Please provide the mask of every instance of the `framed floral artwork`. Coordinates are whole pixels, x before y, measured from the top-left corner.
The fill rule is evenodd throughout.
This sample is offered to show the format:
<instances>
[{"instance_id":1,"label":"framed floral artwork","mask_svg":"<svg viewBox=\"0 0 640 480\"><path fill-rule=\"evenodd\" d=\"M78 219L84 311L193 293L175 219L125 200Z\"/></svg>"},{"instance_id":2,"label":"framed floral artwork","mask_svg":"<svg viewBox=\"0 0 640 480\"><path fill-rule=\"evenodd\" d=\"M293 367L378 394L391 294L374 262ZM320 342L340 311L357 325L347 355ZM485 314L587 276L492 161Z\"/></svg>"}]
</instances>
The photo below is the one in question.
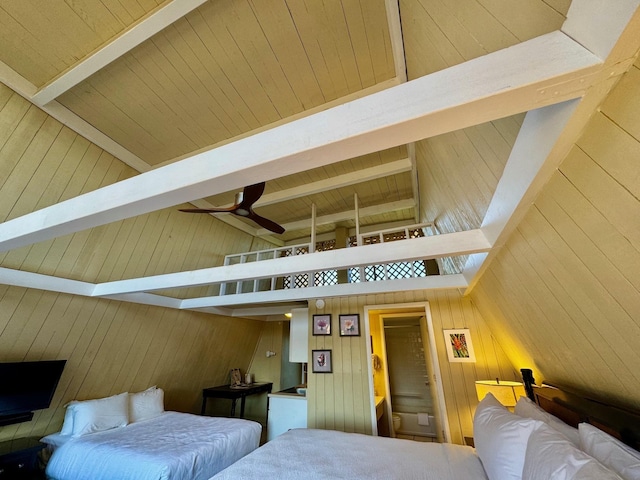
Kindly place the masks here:
<instances>
[{"instance_id":1,"label":"framed floral artwork","mask_svg":"<svg viewBox=\"0 0 640 480\"><path fill-rule=\"evenodd\" d=\"M312 373L332 373L332 350L312 350Z\"/></svg>"},{"instance_id":2,"label":"framed floral artwork","mask_svg":"<svg viewBox=\"0 0 640 480\"><path fill-rule=\"evenodd\" d=\"M359 321L359 314L339 314L339 328L340 336L360 336Z\"/></svg>"},{"instance_id":3,"label":"framed floral artwork","mask_svg":"<svg viewBox=\"0 0 640 480\"><path fill-rule=\"evenodd\" d=\"M313 314L313 328L312 335L331 335L331 314Z\"/></svg>"},{"instance_id":4,"label":"framed floral artwork","mask_svg":"<svg viewBox=\"0 0 640 480\"><path fill-rule=\"evenodd\" d=\"M467 362L472 363L476 361L472 342L469 329L444 329L444 336L449 362Z\"/></svg>"}]
</instances>

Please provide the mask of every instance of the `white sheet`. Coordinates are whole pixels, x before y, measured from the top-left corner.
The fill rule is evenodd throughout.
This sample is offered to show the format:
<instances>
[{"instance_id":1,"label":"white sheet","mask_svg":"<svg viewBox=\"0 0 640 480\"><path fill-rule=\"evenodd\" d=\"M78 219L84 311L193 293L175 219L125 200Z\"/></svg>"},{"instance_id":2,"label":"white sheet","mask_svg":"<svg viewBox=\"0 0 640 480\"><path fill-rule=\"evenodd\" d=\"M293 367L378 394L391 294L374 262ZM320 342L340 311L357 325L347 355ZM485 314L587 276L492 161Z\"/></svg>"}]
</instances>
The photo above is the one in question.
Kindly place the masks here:
<instances>
[{"instance_id":1,"label":"white sheet","mask_svg":"<svg viewBox=\"0 0 640 480\"><path fill-rule=\"evenodd\" d=\"M213 477L214 480L260 479L297 480L346 479L387 480L392 479L415 480L453 480L466 479L481 480L487 478L479 458L471 447L449 444L429 443L323 430L305 429L291 430L269 442Z\"/></svg>"},{"instance_id":2,"label":"white sheet","mask_svg":"<svg viewBox=\"0 0 640 480\"><path fill-rule=\"evenodd\" d=\"M202 416L173 412L165 412L160 416L115 429L91 434L70 440L55 450L46 468L47 477L53 480L205 480L258 447L262 426L258 423L246 420Z\"/></svg>"}]
</instances>

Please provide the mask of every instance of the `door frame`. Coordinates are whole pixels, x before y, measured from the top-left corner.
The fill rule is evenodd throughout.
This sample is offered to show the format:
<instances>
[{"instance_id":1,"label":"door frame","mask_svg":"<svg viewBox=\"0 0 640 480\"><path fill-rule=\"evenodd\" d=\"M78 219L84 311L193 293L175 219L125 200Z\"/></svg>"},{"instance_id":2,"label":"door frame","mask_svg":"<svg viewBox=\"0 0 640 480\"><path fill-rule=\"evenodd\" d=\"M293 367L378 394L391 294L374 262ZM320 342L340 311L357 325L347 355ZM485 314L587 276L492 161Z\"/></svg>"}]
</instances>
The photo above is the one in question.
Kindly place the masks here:
<instances>
[{"instance_id":1,"label":"door frame","mask_svg":"<svg viewBox=\"0 0 640 480\"><path fill-rule=\"evenodd\" d=\"M367 337L371 336L370 319L371 314L379 315L381 321L383 316L396 316L400 314L416 314L424 315L428 339L428 354L434 374L431 381L435 382L435 389L436 395L434 399L435 410L434 415L442 433L442 442L449 443L451 437L446 406L440 366L437 351L435 335L429 301L412 303L369 305L364 307L364 326ZM368 361L369 392L371 401L371 413L373 432L374 436L378 434L375 406L372 362ZM385 401L387 405L387 411L391 413L391 408L388 387L388 373L387 376L387 388ZM370 342L366 342L368 358L372 355ZM437 436L440 440L440 431ZM392 422L391 417L387 421Z\"/></svg>"}]
</instances>

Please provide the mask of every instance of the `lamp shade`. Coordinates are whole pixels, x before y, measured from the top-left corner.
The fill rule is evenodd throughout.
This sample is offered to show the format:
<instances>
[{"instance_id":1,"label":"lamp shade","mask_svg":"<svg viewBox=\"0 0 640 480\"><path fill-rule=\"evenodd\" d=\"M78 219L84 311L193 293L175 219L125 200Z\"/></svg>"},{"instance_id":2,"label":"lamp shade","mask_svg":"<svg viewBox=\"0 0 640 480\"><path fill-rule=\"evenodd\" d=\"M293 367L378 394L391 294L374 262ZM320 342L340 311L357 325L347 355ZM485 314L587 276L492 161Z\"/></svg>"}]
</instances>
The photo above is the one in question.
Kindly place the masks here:
<instances>
[{"instance_id":1,"label":"lamp shade","mask_svg":"<svg viewBox=\"0 0 640 480\"><path fill-rule=\"evenodd\" d=\"M478 400L482 400L487 393L492 393L495 398L503 405L506 407L511 407L515 406L520 396L526 396L525 390L523 385L521 382L517 382L493 380L483 380L481 381L476 381L475 383Z\"/></svg>"}]
</instances>

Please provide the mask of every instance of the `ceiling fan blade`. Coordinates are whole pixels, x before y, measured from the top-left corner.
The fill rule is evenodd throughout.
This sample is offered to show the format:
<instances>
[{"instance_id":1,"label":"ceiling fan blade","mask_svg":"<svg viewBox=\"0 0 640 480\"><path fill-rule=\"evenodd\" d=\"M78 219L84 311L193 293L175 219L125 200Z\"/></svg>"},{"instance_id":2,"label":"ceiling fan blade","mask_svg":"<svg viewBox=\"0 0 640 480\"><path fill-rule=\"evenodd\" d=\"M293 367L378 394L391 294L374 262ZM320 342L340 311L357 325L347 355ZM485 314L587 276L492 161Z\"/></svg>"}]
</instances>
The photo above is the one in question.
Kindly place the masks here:
<instances>
[{"instance_id":1,"label":"ceiling fan blade","mask_svg":"<svg viewBox=\"0 0 640 480\"><path fill-rule=\"evenodd\" d=\"M242 208L246 210L250 210L252 205L261 197L265 189L265 181L260 183L256 184L245 187L243 191L242 200L239 205L239 208Z\"/></svg>"},{"instance_id":2,"label":"ceiling fan blade","mask_svg":"<svg viewBox=\"0 0 640 480\"><path fill-rule=\"evenodd\" d=\"M233 212L237 206L233 206L228 208L220 207L222 208L197 208L183 209L179 209L179 211L189 213L224 213Z\"/></svg>"},{"instance_id":3,"label":"ceiling fan blade","mask_svg":"<svg viewBox=\"0 0 640 480\"><path fill-rule=\"evenodd\" d=\"M266 218L259 216L255 212L251 211L249 215L244 218L250 219L262 227L273 232L278 234L282 234L285 230L282 226Z\"/></svg>"}]
</instances>

